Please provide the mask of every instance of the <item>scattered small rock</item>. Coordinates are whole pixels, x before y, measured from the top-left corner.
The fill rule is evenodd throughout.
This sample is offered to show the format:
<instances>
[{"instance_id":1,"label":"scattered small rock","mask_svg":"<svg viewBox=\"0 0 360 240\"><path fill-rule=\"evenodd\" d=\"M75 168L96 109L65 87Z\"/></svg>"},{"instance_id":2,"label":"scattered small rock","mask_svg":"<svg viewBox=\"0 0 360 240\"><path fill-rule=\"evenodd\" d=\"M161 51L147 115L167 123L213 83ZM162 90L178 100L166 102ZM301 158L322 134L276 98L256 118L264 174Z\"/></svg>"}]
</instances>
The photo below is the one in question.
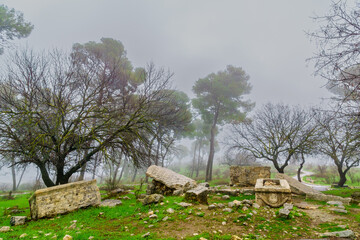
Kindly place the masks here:
<instances>
[{"instance_id":1,"label":"scattered small rock","mask_svg":"<svg viewBox=\"0 0 360 240\"><path fill-rule=\"evenodd\" d=\"M227 200L231 197L228 195L223 195L221 198L224 200Z\"/></svg>"},{"instance_id":2,"label":"scattered small rock","mask_svg":"<svg viewBox=\"0 0 360 240\"><path fill-rule=\"evenodd\" d=\"M327 204L330 205L339 205L337 206L343 205L343 202L339 201L328 201Z\"/></svg>"},{"instance_id":3,"label":"scattered small rock","mask_svg":"<svg viewBox=\"0 0 360 240\"><path fill-rule=\"evenodd\" d=\"M150 236L150 232L145 233L143 236L142 234L142 238L146 238L146 237Z\"/></svg>"},{"instance_id":4,"label":"scattered small rock","mask_svg":"<svg viewBox=\"0 0 360 240\"><path fill-rule=\"evenodd\" d=\"M216 208L216 205L212 204L208 206L208 209L211 210Z\"/></svg>"},{"instance_id":5,"label":"scattered small rock","mask_svg":"<svg viewBox=\"0 0 360 240\"><path fill-rule=\"evenodd\" d=\"M152 195L147 195L143 198L138 200L144 205L152 204L153 203L157 203L163 201L164 196L160 194L150 194Z\"/></svg>"},{"instance_id":6,"label":"scattered small rock","mask_svg":"<svg viewBox=\"0 0 360 240\"><path fill-rule=\"evenodd\" d=\"M24 225L26 221L26 216L12 216L10 220L10 224L11 226Z\"/></svg>"},{"instance_id":7,"label":"scattered small rock","mask_svg":"<svg viewBox=\"0 0 360 240\"><path fill-rule=\"evenodd\" d=\"M114 207L120 205L122 205L122 201L114 199L107 199L105 200L100 203L100 207Z\"/></svg>"},{"instance_id":8,"label":"scattered small rock","mask_svg":"<svg viewBox=\"0 0 360 240\"><path fill-rule=\"evenodd\" d=\"M290 210L285 208L283 208L279 210L279 217L284 218L288 218L290 213Z\"/></svg>"},{"instance_id":9,"label":"scattered small rock","mask_svg":"<svg viewBox=\"0 0 360 240\"><path fill-rule=\"evenodd\" d=\"M73 238L73 237L69 235L65 235L63 239L64 240L72 240Z\"/></svg>"},{"instance_id":10,"label":"scattered small rock","mask_svg":"<svg viewBox=\"0 0 360 240\"><path fill-rule=\"evenodd\" d=\"M10 227L8 226L4 226L0 228L0 232L6 232L10 231Z\"/></svg>"},{"instance_id":11,"label":"scattered small rock","mask_svg":"<svg viewBox=\"0 0 360 240\"><path fill-rule=\"evenodd\" d=\"M292 210L293 208L293 204L289 203L284 203L283 208L284 206L284 209Z\"/></svg>"},{"instance_id":12,"label":"scattered small rock","mask_svg":"<svg viewBox=\"0 0 360 240\"><path fill-rule=\"evenodd\" d=\"M260 207L260 205L256 203L254 203L253 206L254 208L259 209Z\"/></svg>"},{"instance_id":13,"label":"scattered small rock","mask_svg":"<svg viewBox=\"0 0 360 240\"><path fill-rule=\"evenodd\" d=\"M322 234L321 236L324 237L332 237L349 238L354 238L355 236L354 232L351 230L344 230L344 231L328 232Z\"/></svg>"},{"instance_id":14,"label":"scattered small rock","mask_svg":"<svg viewBox=\"0 0 360 240\"><path fill-rule=\"evenodd\" d=\"M233 208L235 205L235 203L233 202L229 202L228 205L229 208Z\"/></svg>"},{"instance_id":15,"label":"scattered small rock","mask_svg":"<svg viewBox=\"0 0 360 240\"><path fill-rule=\"evenodd\" d=\"M167 221L169 217L167 216L166 216L161 220L163 221Z\"/></svg>"},{"instance_id":16,"label":"scattered small rock","mask_svg":"<svg viewBox=\"0 0 360 240\"><path fill-rule=\"evenodd\" d=\"M232 209L230 208L225 208L224 207L223 212L230 212L228 213L232 212Z\"/></svg>"},{"instance_id":17,"label":"scattered small rock","mask_svg":"<svg viewBox=\"0 0 360 240\"><path fill-rule=\"evenodd\" d=\"M226 225L226 222L224 221L223 220L222 225Z\"/></svg>"},{"instance_id":18,"label":"scattered small rock","mask_svg":"<svg viewBox=\"0 0 360 240\"><path fill-rule=\"evenodd\" d=\"M344 214L349 213L346 211L348 210L342 209L334 208L336 209L330 209L334 212L341 213L346 213Z\"/></svg>"},{"instance_id":19,"label":"scattered small rock","mask_svg":"<svg viewBox=\"0 0 360 240\"><path fill-rule=\"evenodd\" d=\"M91 236L88 238L89 240L94 239L94 236Z\"/></svg>"},{"instance_id":20,"label":"scattered small rock","mask_svg":"<svg viewBox=\"0 0 360 240\"><path fill-rule=\"evenodd\" d=\"M75 222L67 228L70 230L74 230L76 227L76 222Z\"/></svg>"},{"instance_id":21,"label":"scattered small rock","mask_svg":"<svg viewBox=\"0 0 360 240\"><path fill-rule=\"evenodd\" d=\"M131 198L127 196L122 197L123 200L130 200Z\"/></svg>"},{"instance_id":22,"label":"scattered small rock","mask_svg":"<svg viewBox=\"0 0 360 240\"><path fill-rule=\"evenodd\" d=\"M216 205L220 208L224 208L226 206L224 204L220 203L219 203Z\"/></svg>"},{"instance_id":23,"label":"scattered small rock","mask_svg":"<svg viewBox=\"0 0 360 240\"><path fill-rule=\"evenodd\" d=\"M242 209L242 211L247 211L248 209L245 205Z\"/></svg>"},{"instance_id":24,"label":"scattered small rock","mask_svg":"<svg viewBox=\"0 0 360 240\"><path fill-rule=\"evenodd\" d=\"M242 238L240 238L240 237L236 235L232 235L231 240L242 240Z\"/></svg>"},{"instance_id":25,"label":"scattered small rock","mask_svg":"<svg viewBox=\"0 0 360 240\"><path fill-rule=\"evenodd\" d=\"M190 203L181 202L179 203L178 204L178 205L185 208L193 205Z\"/></svg>"},{"instance_id":26,"label":"scattered small rock","mask_svg":"<svg viewBox=\"0 0 360 240\"><path fill-rule=\"evenodd\" d=\"M26 233L24 233L20 235L20 238L23 238L29 235Z\"/></svg>"},{"instance_id":27,"label":"scattered small rock","mask_svg":"<svg viewBox=\"0 0 360 240\"><path fill-rule=\"evenodd\" d=\"M166 211L166 212L171 214L175 212L174 209L170 208L169 207Z\"/></svg>"},{"instance_id":28,"label":"scattered small rock","mask_svg":"<svg viewBox=\"0 0 360 240\"><path fill-rule=\"evenodd\" d=\"M155 214L153 214L149 216L150 220L152 218L157 218L159 217Z\"/></svg>"}]
</instances>

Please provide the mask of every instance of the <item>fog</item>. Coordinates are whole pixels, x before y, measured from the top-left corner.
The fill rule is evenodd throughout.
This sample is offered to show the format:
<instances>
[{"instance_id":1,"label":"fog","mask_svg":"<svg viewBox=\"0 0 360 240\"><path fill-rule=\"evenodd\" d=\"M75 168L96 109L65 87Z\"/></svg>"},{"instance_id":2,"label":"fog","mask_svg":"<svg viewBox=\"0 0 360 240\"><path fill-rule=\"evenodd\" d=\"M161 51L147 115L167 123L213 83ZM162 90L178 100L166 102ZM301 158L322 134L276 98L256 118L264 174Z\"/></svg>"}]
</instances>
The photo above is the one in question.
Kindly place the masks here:
<instances>
[{"instance_id":1,"label":"fog","mask_svg":"<svg viewBox=\"0 0 360 240\"><path fill-rule=\"evenodd\" d=\"M311 57L316 47L304 33L317 27L310 16L322 15L329 10L330 0L304 0L300 1L278 0L247 1L231 0L222 1L200 0L195 1L185 0L178 1L156 0L151 1L145 0L126 1L112 0L64 0L60 1L50 0L6 0L2 3L24 13L25 19L33 23L35 27L29 38L14 42L19 46L25 46L39 50L58 48L69 51L74 43L84 43L90 41L98 41L103 37L109 37L119 40L124 44L129 60L137 67L152 61L158 66L162 66L175 73L173 80L176 88L185 92L193 98L192 87L196 80L214 72L225 69L226 65L241 66L249 75L253 88L249 98L256 103L257 107L269 101L308 106L319 104L331 95L323 86L326 81L313 76L313 65L305 60ZM3 178L0 181L10 181L9 177ZM6 54L0 57L2 62Z\"/></svg>"}]
</instances>

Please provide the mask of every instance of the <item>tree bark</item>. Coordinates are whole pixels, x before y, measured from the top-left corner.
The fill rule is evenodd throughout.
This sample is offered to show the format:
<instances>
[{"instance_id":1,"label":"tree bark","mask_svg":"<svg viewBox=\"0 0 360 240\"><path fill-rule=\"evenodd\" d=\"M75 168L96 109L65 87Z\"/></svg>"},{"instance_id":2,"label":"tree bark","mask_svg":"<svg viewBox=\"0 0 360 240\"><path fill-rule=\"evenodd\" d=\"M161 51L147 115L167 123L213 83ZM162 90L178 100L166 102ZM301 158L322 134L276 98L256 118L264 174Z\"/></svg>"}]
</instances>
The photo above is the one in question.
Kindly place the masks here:
<instances>
[{"instance_id":1,"label":"tree bark","mask_svg":"<svg viewBox=\"0 0 360 240\"><path fill-rule=\"evenodd\" d=\"M39 164L38 166L40 170L42 179L43 179L44 184L48 187L50 187L55 186L54 182L51 179L48 174L48 172L44 164Z\"/></svg>"},{"instance_id":2,"label":"tree bark","mask_svg":"<svg viewBox=\"0 0 360 240\"><path fill-rule=\"evenodd\" d=\"M298 181L301 182L302 182L301 177L301 171L305 162L304 154L302 152L301 157L302 161L301 162L297 172Z\"/></svg>"},{"instance_id":3,"label":"tree bark","mask_svg":"<svg viewBox=\"0 0 360 240\"><path fill-rule=\"evenodd\" d=\"M346 175L347 174L339 170L338 172L339 172L340 179L338 183L338 187L343 187L346 181L347 181Z\"/></svg>"},{"instance_id":4,"label":"tree bark","mask_svg":"<svg viewBox=\"0 0 360 240\"><path fill-rule=\"evenodd\" d=\"M132 182L134 182L136 178L137 172L137 168L135 168L135 170L134 174L132 178Z\"/></svg>"},{"instance_id":5,"label":"tree bark","mask_svg":"<svg viewBox=\"0 0 360 240\"><path fill-rule=\"evenodd\" d=\"M207 181L207 182L212 180L212 168L214 155L215 149L214 144L215 146L215 137L216 123L214 120L214 124L212 126L211 130L210 147L209 157L208 159L206 171L206 176L205 181Z\"/></svg>"},{"instance_id":6,"label":"tree bark","mask_svg":"<svg viewBox=\"0 0 360 240\"><path fill-rule=\"evenodd\" d=\"M13 192L16 191L17 187L16 180L15 162L15 160L14 156L11 156L11 167L12 179L13 185L12 190Z\"/></svg>"}]
</instances>

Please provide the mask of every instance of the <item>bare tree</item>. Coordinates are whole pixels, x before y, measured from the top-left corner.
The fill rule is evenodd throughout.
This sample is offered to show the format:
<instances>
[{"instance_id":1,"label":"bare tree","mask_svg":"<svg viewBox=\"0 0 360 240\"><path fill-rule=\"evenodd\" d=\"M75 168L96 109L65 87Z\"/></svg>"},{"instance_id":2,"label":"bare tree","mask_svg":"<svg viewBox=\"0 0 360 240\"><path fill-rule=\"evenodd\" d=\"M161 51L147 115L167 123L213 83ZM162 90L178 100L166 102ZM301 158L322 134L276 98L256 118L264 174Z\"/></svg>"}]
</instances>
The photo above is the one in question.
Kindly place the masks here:
<instances>
[{"instance_id":1,"label":"bare tree","mask_svg":"<svg viewBox=\"0 0 360 240\"><path fill-rule=\"evenodd\" d=\"M322 127L321 136L321 140L318 145L318 151L332 159L337 169L340 179L337 185L341 187L346 183L346 175L351 168L359 166L360 162L359 152L358 131L358 122L356 118L339 118L339 116L335 116L331 113L323 112L317 115L317 123Z\"/></svg>"},{"instance_id":2,"label":"bare tree","mask_svg":"<svg viewBox=\"0 0 360 240\"><path fill-rule=\"evenodd\" d=\"M359 114L358 104L360 99L360 53L359 49L360 37L360 19L359 2L356 2L354 6L350 7L346 1L333 1L329 12L323 16L315 16L314 19L320 25L318 29L307 34L314 40L318 49L312 58L308 60L315 62L315 73L328 80L328 89L337 95L337 99L341 101L341 110L346 110L346 116L351 110L351 114Z\"/></svg>"},{"instance_id":3,"label":"bare tree","mask_svg":"<svg viewBox=\"0 0 360 240\"><path fill-rule=\"evenodd\" d=\"M240 124L233 124L232 133L229 137L230 141L227 143L232 150L237 149L251 153L256 158L272 162L276 170L280 173L284 173L285 169L294 155L305 151L306 146L313 143L316 130L312 123L312 118L310 113L297 107L291 107L287 105L279 104L275 104L268 103L255 113L252 119Z\"/></svg>"}]
</instances>

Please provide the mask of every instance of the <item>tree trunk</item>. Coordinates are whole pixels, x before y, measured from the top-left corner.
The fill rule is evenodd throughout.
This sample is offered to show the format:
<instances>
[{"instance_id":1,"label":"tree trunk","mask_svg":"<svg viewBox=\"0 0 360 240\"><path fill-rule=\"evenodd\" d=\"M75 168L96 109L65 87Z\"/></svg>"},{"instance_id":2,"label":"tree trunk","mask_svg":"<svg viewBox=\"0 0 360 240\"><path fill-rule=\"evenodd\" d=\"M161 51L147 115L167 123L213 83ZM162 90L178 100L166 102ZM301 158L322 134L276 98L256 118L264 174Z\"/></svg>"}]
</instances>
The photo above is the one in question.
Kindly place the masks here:
<instances>
[{"instance_id":1,"label":"tree trunk","mask_svg":"<svg viewBox=\"0 0 360 240\"><path fill-rule=\"evenodd\" d=\"M340 179L338 183L338 187L343 187L346 181L347 181L346 175L347 174L341 171L339 171L339 173Z\"/></svg>"},{"instance_id":2,"label":"tree trunk","mask_svg":"<svg viewBox=\"0 0 360 240\"><path fill-rule=\"evenodd\" d=\"M214 124L212 126L211 131L210 148L209 156L206 169L206 176L205 181L207 182L212 180L212 168L214 155L215 149L215 136L216 124L214 120Z\"/></svg>"},{"instance_id":3,"label":"tree trunk","mask_svg":"<svg viewBox=\"0 0 360 240\"><path fill-rule=\"evenodd\" d=\"M26 170L27 166L24 166L24 168L17 183L16 189L18 189L21 182L24 174Z\"/></svg>"},{"instance_id":4,"label":"tree trunk","mask_svg":"<svg viewBox=\"0 0 360 240\"><path fill-rule=\"evenodd\" d=\"M55 186L54 182L51 179L48 174L48 172L45 166L45 165L42 164L37 166L39 167L41 174L41 176L45 185L48 187L50 187Z\"/></svg>"},{"instance_id":5,"label":"tree trunk","mask_svg":"<svg viewBox=\"0 0 360 240\"><path fill-rule=\"evenodd\" d=\"M85 180L84 179L84 177L86 169L87 164L86 163L82 166L78 180L79 181Z\"/></svg>"},{"instance_id":6,"label":"tree trunk","mask_svg":"<svg viewBox=\"0 0 360 240\"><path fill-rule=\"evenodd\" d=\"M197 143L195 140L194 152L193 156L192 167L190 177L191 179L193 176L193 174L195 169L196 157Z\"/></svg>"},{"instance_id":7,"label":"tree trunk","mask_svg":"<svg viewBox=\"0 0 360 240\"><path fill-rule=\"evenodd\" d=\"M137 172L137 168L135 168L135 170L134 174L132 178L132 182L134 182L136 178Z\"/></svg>"},{"instance_id":8,"label":"tree trunk","mask_svg":"<svg viewBox=\"0 0 360 240\"><path fill-rule=\"evenodd\" d=\"M13 185L12 190L13 192L16 191L17 187L16 180L15 162L15 160L14 156L11 156L11 164L12 162L11 167L12 179Z\"/></svg>"},{"instance_id":9,"label":"tree trunk","mask_svg":"<svg viewBox=\"0 0 360 240\"><path fill-rule=\"evenodd\" d=\"M126 157L125 157L123 166L122 167L119 178L119 183L122 178L124 171L125 167L127 163Z\"/></svg>"},{"instance_id":10,"label":"tree trunk","mask_svg":"<svg viewBox=\"0 0 360 240\"><path fill-rule=\"evenodd\" d=\"M298 181L301 182L302 182L301 177L301 171L305 162L304 154L301 154L301 158L302 160L298 169L297 173Z\"/></svg>"}]
</instances>

